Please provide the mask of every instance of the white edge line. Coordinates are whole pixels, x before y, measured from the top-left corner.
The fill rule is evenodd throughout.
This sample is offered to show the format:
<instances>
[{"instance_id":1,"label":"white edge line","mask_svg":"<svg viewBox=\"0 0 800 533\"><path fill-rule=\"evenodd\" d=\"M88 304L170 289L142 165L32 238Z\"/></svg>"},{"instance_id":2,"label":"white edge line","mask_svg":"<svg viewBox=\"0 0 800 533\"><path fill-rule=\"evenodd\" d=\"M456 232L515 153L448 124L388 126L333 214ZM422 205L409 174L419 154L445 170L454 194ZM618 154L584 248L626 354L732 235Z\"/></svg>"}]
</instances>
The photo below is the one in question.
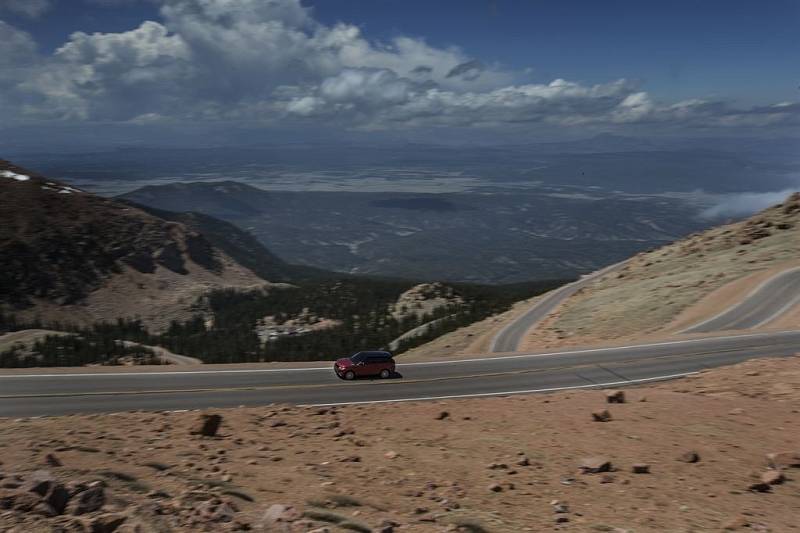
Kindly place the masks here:
<instances>
[{"instance_id":1,"label":"white edge line","mask_svg":"<svg viewBox=\"0 0 800 533\"><path fill-rule=\"evenodd\" d=\"M677 345L686 345L718 340L742 339L800 334L797 330L782 331L723 336L715 336L693 339L670 341L649 344L616 346L544 353L450 360L407 363L398 363L398 367L441 365L448 365L474 362L497 361L530 358L534 358L592 353L614 350L631 349L644 349L654 347ZM87 373L29 374L0 374L0 379L27 378L88 377L117 376L154 376L165 375L208 374L257 373L292 372L331 370L332 366L320 367L269 369L231 370L209 370L162 372L145 372Z\"/></svg>"},{"instance_id":2,"label":"white edge line","mask_svg":"<svg viewBox=\"0 0 800 533\"><path fill-rule=\"evenodd\" d=\"M499 338L529 314L536 311L539 307L568 289L580 284L589 283L597 278L602 276L626 263L628 259L620 262L607 266L599 270L580 277L576 280L572 282L547 292L540 295L543 298L522 314L502 328L493 338L489 348L489 352L495 352ZM525 331L527 332L533 329L547 317L546 315L534 323Z\"/></svg>"},{"instance_id":3,"label":"white edge line","mask_svg":"<svg viewBox=\"0 0 800 533\"><path fill-rule=\"evenodd\" d=\"M688 372L678 374L666 375L648 378L593 384L548 388L497 392L439 396L395 399L367 401L361 401L326 403L304 404L297 405L299 407L317 407L371 404L407 402L482 397L516 395L579 389L598 388L610 386L626 385L656 381L662 381L699 374L701 372Z\"/></svg>"},{"instance_id":4,"label":"white edge line","mask_svg":"<svg viewBox=\"0 0 800 533\"><path fill-rule=\"evenodd\" d=\"M777 318L783 314L791 308L800 303L800 294L793 299L767 318L756 324L751 328L756 328L768 323Z\"/></svg>"},{"instance_id":5,"label":"white edge line","mask_svg":"<svg viewBox=\"0 0 800 533\"><path fill-rule=\"evenodd\" d=\"M800 270L800 267L795 267L782 271L763 281L759 285L753 289L739 302L727 308L715 315L701 322L692 325L676 333L679 334L690 333L694 330L715 320L723 316L728 313L733 311L746 304L748 300L754 296L763 289L770 283L785 275L788 275L796 271ZM786 310L783 307L780 312L766 320L752 327L757 327L773 319L779 314Z\"/></svg>"}]
</instances>

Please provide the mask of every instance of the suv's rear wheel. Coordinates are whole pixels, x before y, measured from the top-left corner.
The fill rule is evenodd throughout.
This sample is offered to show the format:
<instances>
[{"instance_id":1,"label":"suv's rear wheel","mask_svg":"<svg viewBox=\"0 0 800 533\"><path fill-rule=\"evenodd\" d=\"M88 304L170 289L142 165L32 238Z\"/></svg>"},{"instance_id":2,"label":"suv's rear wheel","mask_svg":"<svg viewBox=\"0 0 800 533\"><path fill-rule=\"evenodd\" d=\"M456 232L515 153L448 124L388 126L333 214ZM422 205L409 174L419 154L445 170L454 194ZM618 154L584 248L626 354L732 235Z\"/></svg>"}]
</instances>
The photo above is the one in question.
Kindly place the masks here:
<instances>
[{"instance_id":1,"label":"suv's rear wheel","mask_svg":"<svg viewBox=\"0 0 800 533\"><path fill-rule=\"evenodd\" d=\"M387 379L391 376L391 372L387 369L383 369L380 373L380 377L383 379Z\"/></svg>"},{"instance_id":2,"label":"suv's rear wheel","mask_svg":"<svg viewBox=\"0 0 800 533\"><path fill-rule=\"evenodd\" d=\"M344 379L349 380L353 380L355 377L355 373L352 371L346 371L344 375Z\"/></svg>"}]
</instances>

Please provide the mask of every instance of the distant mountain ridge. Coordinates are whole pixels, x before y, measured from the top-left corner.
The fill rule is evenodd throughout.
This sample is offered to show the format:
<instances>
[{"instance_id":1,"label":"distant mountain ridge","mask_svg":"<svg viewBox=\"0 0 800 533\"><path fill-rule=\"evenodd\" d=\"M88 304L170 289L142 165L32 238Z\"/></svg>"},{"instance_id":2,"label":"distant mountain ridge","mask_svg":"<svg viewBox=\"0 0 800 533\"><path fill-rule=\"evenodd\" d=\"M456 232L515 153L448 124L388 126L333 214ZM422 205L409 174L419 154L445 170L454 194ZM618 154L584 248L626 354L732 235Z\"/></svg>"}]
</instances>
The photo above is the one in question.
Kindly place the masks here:
<instances>
[{"instance_id":1,"label":"distant mountain ridge","mask_svg":"<svg viewBox=\"0 0 800 533\"><path fill-rule=\"evenodd\" d=\"M365 191L315 190L302 191L269 190L231 180L171 183L141 187L119 197L139 204L171 211L192 211L224 219L247 231L285 261L348 274L380 276L418 280L501 284L567 277L586 272L623 259L639 251L664 244L707 225L696 206L682 198L604 192L596 189L566 186L513 190L485 186L470 192L411 193L368 190L369 178L365 178Z\"/></svg>"}]
</instances>

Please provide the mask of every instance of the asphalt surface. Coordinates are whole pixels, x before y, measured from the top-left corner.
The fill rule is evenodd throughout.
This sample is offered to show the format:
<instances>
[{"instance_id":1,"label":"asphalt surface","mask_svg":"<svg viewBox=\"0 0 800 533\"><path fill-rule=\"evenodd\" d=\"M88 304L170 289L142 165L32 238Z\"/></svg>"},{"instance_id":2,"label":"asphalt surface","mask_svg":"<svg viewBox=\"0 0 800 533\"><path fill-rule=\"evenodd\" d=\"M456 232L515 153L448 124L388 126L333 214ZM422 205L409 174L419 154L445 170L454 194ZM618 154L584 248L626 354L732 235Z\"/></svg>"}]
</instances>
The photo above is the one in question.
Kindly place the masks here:
<instances>
[{"instance_id":1,"label":"asphalt surface","mask_svg":"<svg viewBox=\"0 0 800 533\"><path fill-rule=\"evenodd\" d=\"M737 363L751 358L765 356L789 356L800 352L800 330L718 336L614 347L575 349L458 360L397 364L398 376L389 380L366 379L345 383L334 376L332 364L313 368L259 369L217 369L209 365L190 370L178 368L161 371L94 373L81 368L67 373L0 374L0 417L20 417L137 410L170 410L254 406L276 403L315 405L390 402L517 394L592 387L616 387L676 378L709 368ZM696 332L752 327L768 321L800 302L800 268L776 275L754 290L739 304L690 330ZM548 306L557 304L584 284L620 265L615 265L550 294L536 306L537 312L506 336L510 342L529 329L527 320L534 320Z\"/></svg>"},{"instance_id":2,"label":"asphalt surface","mask_svg":"<svg viewBox=\"0 0 800 533\"><path fill-rule=\"evenodd\" d=\"M622 267L624 262L612 265L593 273L589 274L574 282L563 286L547 293L526 312L504 328L493 338L490 348L491 352L498 353L513 352L517 350L526 333L546 317L560 304L579 290L599 277Z\"/></svg>"},{"instance_id":3,"label":"asphalt surface","mask_svg":"<svg viewBox=\"0 0 800 533\"><path fill-rule=\"evenodd\" d=\"M390 402L488 395L505 395L577 388L620 386L674 378L716 366L732 364L757 356L788 356L800 351L799 332L742 335L608 348L587 349L441 362L399 364L397 368L402 378L384 380L372 379L344 382L335 377L331 367L259 370L216 370L203 368L191 371L177 371L99 374L92 373L7 375L0 376L0 416L15 417L137 410L170 410L263 405L271 403L291 403L305 405L352 403Z\"/></svg>"},{"instance_id":4,"label":"asphalt surface","mask_svg":"<svg viewBox=\"0 0 800 533\"><path fill-rule=\"evenodd\" d=\"M702 333L750 329L767 324L794 306L800 303L800 267L782 272L764 282L738 304L731 307L718 315L687 329L682 333Z\"/></svg>"}]
</instances>

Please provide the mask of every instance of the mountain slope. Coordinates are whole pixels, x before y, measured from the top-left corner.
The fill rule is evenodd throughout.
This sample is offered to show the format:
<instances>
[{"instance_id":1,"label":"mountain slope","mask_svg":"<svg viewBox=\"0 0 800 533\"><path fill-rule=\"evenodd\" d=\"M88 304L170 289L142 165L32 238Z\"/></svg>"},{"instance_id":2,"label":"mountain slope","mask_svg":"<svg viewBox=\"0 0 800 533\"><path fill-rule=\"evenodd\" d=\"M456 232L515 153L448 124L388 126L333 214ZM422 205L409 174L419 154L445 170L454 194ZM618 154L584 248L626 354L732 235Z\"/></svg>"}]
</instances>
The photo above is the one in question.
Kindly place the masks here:
<instances>
[{"instance_id":1,"label":"mountain slope","mask_svg":"<svg viewBox=\"0 0 800 533\"><path fill-rule=\"evenodd\" d=\"M767 278L785 269L800 265L800 193L795 193L780 204L767 209L745 220L707 230L653 251L636 255L621 270L602 277L573 296L539 328L532 333L525 348L571 344L582 344L608 339L634 338L654 334L672 334L719 313L737 302Z\"/></svg>"},{"instance_id":2,"label":"mountain slope","mask_svg":"<svg viewBox=\"0 0 800 533\"><path fill-rule=\"evenodd\" d=\"M163 219L180 223L203 235L214 247L226 253L240 264L248 268L261 277L272 281L291 282L312 279L339 277L343 275L301 265L290 265L265 248L254 236L231 223L215 217L195 212L175 212L153 208L122 199L121 201Z\"/></svg>"},{"instance_id":3,"label":"mountain slope","mask_svg":"<svg viewBox=\"0 0 800 533\"><path fill-rule=\"evenodd\" d=\"M45 319L81 322L137 316L156 326L163 326L169 319L183 317L199 295L212 288L261 286L267 282L215 247L203 235L181 223L158 217L125 203L99 197L0 160L0 256L2 260L0 271L0 307L29 317L40 316Z\"/></svg>"}]
</instances>

